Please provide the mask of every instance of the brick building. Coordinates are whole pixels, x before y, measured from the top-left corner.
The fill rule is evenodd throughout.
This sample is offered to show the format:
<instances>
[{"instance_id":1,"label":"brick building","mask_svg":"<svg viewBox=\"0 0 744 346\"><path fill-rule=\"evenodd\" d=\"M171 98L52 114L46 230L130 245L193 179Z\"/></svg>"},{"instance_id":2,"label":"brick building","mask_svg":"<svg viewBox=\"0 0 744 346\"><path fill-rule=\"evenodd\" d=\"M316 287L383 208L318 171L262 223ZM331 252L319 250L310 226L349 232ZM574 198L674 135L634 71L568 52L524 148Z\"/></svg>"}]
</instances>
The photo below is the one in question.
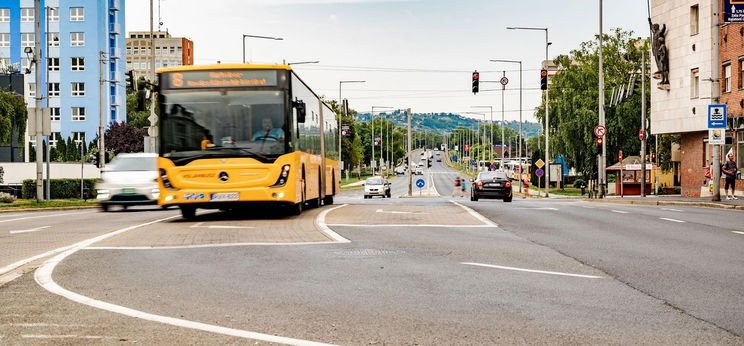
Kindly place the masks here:
<instances>
[{"instance_id":1,"label":"brick building","mask_svg":"<svg viewBox=\"0 0 744 346\"><path fill-rule=\"evenodd\" d=\"M740 168L744 167L744 23L724 23L724 15L720 17L721 27L719 35L720 47L719 60L721 75L721 92L720 103L727 104L729 120L726 136L726 144L722 153L724 156L730 149L734 151L737 163ZM744 180L738 179L736 187L738 191L744 191ZM721 13L723 14L723 1L721 1Z\"/></svg>"},{"instance_id":2,"label":"brick building","mask_svg":"<svg viewBox=\"0 0 744 346\"><path fill-rule=\"evenodd\" d=\"M712 159L712 146L708 144L707 106L712 103L711 96L714 87L711 76L713 63L712 38L712 0L652 0L651 5L652 22L664 30L666 50L668 54L668 85L661 85L658 79L652 79L651 92L651 133L656 134L679 134L681 138L679 152L673 152L673 158L679 158L681 194L685 196L701 196L710 195L704 174ZM742 116L744 107L743 69L744 53L744 30L742 24L724 24L719 30L719 55L721 97L719 102L728 104L730 117ZM727 132L727 144L723 150L724 154L736 143L741 142L741 131L735 134L731 127ZM652 65L653 72L659 71L659 65L653 60ZM742 165L742 150L739 151L738 165ZM744 188L743 182L738 180L737 185L740 191Z\"/></svg>"},{"instance_id":3,"label":"brick building","mask_svg":"<svg viewBox=\"0 0 744 346\"><path fill-rule=\"evenodd\" d=\"M193 41L186 38L178 37L172 37L168 32L158 31L153 33L155 49L155 66L156 70L163 67L186 65L193 65L194 61ZM140 31L136 32L130 32L129 36L126 40L126 54L127 70L133 70L136 78L143 76L147 79L152 80L151 69L151 40L149 31Z\"/></svg>"}]
</instances>

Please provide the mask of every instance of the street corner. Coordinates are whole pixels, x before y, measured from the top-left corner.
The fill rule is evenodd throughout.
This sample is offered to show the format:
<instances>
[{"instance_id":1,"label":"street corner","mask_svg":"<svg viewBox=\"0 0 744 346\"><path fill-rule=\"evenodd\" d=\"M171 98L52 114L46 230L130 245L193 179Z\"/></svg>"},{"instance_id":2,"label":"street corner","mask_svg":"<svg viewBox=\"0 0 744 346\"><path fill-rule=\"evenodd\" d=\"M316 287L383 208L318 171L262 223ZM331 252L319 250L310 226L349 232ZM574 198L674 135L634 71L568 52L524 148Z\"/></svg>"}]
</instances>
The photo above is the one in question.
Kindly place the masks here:
<instances>
[{"instance_id":1,"label":"street corner","mask_svg":"<svg viewBox=\"0 0 744 346\"><path fill-rule=\"evenodd\" d=\"M95 244L90 248L179 248L263 244L321 243L333 240L322 231L316 220L328 207L307 211L298 217L283 217L281 222L276 222L278 218L242 215L238 213L216 212L207 212L199 215L193 220L174 219L135 229L112 237Z\"/></svg>"}]
</instances>

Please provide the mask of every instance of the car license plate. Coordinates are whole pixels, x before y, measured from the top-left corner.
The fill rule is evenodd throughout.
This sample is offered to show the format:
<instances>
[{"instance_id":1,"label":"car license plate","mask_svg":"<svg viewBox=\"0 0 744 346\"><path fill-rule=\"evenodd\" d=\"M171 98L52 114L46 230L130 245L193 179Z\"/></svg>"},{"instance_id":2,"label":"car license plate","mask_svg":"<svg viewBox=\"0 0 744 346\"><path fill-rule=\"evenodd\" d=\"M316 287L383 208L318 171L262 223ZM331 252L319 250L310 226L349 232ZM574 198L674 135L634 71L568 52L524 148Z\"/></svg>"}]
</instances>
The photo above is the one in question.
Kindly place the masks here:
<instances>
[{"instance_id":1,"label":"car license plate","mask_svg":"<svg viewBox=\"0 0 744 346\"><path fill-rule=\"evenodd\" d=\"M502 185L499 183L489 183L488 186L495 187L499 187Z\"/></svg>"},{"instance_id":2,"label":"car license plate","mask_svg":"<svg viewBox=\"0 0 744 346\"><path fill-rule=\"evenodd\" d=\"M122 188L122 193L127 194L132 194L136 193L136 189L132 188L124 188L123 190Z\"/></svg>"},{"instance_id":3,"label":"car license plate","mask_svg":"<svg viewBox=\"0 0 744 346\"><path fill-rule=\"evenodd\" d=\"M215 193L211 194L210 199L212 201L235 201L239 200L239 193L237 192L228 192L226 193Z\"/></svg>"}]
</instances>

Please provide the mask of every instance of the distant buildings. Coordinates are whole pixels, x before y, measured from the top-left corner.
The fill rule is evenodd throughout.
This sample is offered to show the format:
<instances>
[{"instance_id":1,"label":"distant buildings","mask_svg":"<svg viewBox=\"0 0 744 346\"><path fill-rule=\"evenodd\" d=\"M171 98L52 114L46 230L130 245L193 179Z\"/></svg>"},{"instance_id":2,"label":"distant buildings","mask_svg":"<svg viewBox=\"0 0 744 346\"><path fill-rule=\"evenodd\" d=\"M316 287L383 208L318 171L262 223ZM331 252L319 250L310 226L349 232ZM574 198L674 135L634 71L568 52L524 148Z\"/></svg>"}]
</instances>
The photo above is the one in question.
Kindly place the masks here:
<instances>
[{"instance_id":1,"label":"distant buildings","mask_svg":"<svg viewBox=\"0 0 744 346\"><path fill-rule=\"evenodd\" d=\"M711 98L713 88L711 72L713 64L718 64L720 72L720 103L728 103L728 116L736 120L729 122L723 156L732 147L738 158L737 163L741 168L744 160L744 122L739 121L744 111L744 25L739 23L723 23L723 12L720 10L722 26L719 30L719 60L713 62L711 12L712 0L651 0L651 21L656 25L664 44L663 53L668 56L668 83L664 85L661 73L656 75L657 79L651 79L651 133L656 134L679 134L681 138L679 152L673 152L671 157L680 159L678 168L681 179L681 193L685 196L702 196L710 193L706 184L705 171L712 161L712 146L708 144L707 113L708 105L714 102ZM652 66L652 73L662 71L665 63L658 61L658 54ZM744 184L740 179L737 183L737 190L744 188Z\"/></svg>"},{"instance_id":2,"label":"distant buildings","mask_svg":"<svg viewBox=\"0 0 744 346\"><path fill-rule=\"evenodd\" d=\"M155 69L172 66L189 65L193 65L193 41L186 38L172 37L168 32L158 31L153 33L154 37L155 57ZM138 31L134 32L130 32L126 42L127 70L133 70L136 79L142 76L149 80L154 80L151 71L152 54L151 47L151 39L149 31Z\"/></svg>"},{"instance_id":3,"label":"distant buildings","mask_svg":"<svg viewBox=\"0 0 744 346\"><path fill-rule=\"evenodd\" d=\"M42 60L37 65L30 65L32 55L24 53L24 47L35 48L34 31L35 13L33 0L0 0L0 66L17 66L21 72L27 71L25 78L25 95L28 105L34 107L37 91L43 98L43 107L51 108L52 124L52 135L48 138L51 145L55 145L57 140L70 137L79 142L89 142L96 137L102 111L104 122L126 121L123 48L124 44L124 0L81 0L75 1L41 0L41 12ZM103 90L103 109L100 108L100 70L101 54L103 58L103 76L105 83ZM35 68L42 68L42 87L35 86ZM27 135L27 144L32 138Z\"/></svg>"}]
</instances>

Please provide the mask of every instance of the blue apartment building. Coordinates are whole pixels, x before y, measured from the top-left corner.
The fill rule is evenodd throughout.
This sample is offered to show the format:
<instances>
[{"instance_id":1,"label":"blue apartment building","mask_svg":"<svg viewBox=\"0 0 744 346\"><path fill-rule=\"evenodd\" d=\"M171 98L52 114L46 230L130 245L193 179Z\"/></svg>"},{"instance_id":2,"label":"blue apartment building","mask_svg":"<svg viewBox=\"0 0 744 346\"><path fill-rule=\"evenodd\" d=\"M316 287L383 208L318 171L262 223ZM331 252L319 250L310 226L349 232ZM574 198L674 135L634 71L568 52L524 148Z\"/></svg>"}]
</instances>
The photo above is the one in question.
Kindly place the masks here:
<instances>
[{"instance_id":1,"label":"blue apartment building","mask_svg":"<svg viewBox=\"0 0 744 346\"><path fill-rule=\"evenodd\" d=\"M57 140L71 137L75 140L89 143L96 138L102 111L106 123L126 121L125 50L124 0L41 0L42 58L37 67L42 69L42 89L35 85L35 66L29 66L33 56L24 52L25 47L34 47L34 0L0 0L0 66L17 65L22 73L28 68L32 72L25 77L27 105L33 108L37 91L42 93L44 107L49 107L52 119L52 135L48 137L50 145L55 145ZM100 62L103 51L104 105L100 110ZM31 141L31 137L27 137L27 143Z\"/></svg>"}]
</instances>

